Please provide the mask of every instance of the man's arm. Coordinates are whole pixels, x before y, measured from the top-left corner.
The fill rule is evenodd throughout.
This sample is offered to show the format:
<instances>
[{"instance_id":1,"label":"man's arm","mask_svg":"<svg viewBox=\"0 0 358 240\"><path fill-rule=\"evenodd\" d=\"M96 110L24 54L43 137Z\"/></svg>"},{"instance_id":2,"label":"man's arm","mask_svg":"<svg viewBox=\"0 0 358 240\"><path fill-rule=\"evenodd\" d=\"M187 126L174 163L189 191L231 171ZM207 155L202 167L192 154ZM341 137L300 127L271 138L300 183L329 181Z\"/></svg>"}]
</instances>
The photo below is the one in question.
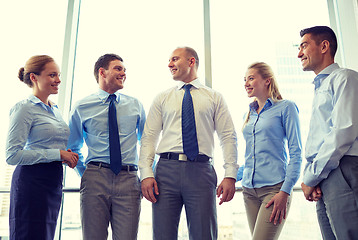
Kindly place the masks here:
<instances>
[{"instance_id":1,"label":"man's arm","mask_svg":"<svg viewBox=\"0 0 358 240\"><path fill-rule=\"evenodd\" d=\"M83 147L84 140L82 123L78 112L75 107L74 109L70 115L69 122L70 134L67 147L69 149L73 152L77 153L79 157L79 159L77 163L76 170L81 178L86 168L84 164L84 160L83 156L81 152L81 148Z\"/></svg>"},{"instance_id":2,"label":"man's arm","mask_svg":"<svg viewBox=\"0 0 358 240\"><path fill-rule=\"evenodd\" d=\"M230 113L226 104L221 94L218 94L218 98L214 121L215 121L216 131L220 140L223 152L224 160L225 161L224 165L225 173L224 178L220 184L217 189L217 197L221 197L219 204L220 205L224 202L228 202L234 197L235 191L235 184L238 170L239 166L237 163L237 138L236 133L232 119Z\"/></svg>"},{"instance_id":3,"label":"man's arm","mask_svg":"<svg viewBox=\"0 0 358 240\"><path fill-rule=\"evenodd\" d=\"M158 96L154 101L149 111L147 119L144 128L143 134L141 140L141 144L140 155L138 164L140 172L141 181L141 187L143 196L148 200L154 203L156 202L155 194L159 195L159 192L157 184L154 178L154 175L152 167L154 159L155 154L155 150L157 145L162 128L162 121L160 101L158 101Z\"/></svg>"}]
</instances>

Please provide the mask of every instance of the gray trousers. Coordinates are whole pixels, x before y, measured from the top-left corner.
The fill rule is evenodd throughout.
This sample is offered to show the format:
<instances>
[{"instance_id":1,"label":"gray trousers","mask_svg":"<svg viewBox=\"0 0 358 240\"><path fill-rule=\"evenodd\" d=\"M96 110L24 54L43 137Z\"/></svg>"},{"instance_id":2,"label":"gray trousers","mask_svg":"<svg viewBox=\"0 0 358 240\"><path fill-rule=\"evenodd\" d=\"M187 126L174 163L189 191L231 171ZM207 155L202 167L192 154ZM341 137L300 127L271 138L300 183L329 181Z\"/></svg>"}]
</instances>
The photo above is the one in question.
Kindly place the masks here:
<instances>
[{"instance_id":1,"label":"gray trousers","mask_svg":"<svg viewBox=\"0 0 358 240\"><path fill-rule=\"evenodd\" d=\"M208 240L217 239L216 193L217 176L213 166L210 162L197 162L170 160L161 158L156 167L155 177L158 184L159 192L156 203L152 204L153 214L153 239L158 240L176 240L178 237L178 228L182 207L185 206L188 230L190 240Z\"/></svg>"},{"instance_id":2,"label":"gray trousers","mask_svg":"<svg viewBox=\"0 0 358 240\"><path fill-rule=\"evenodd\" d=\"M327 178L320 183L320 185L322 192L322 198L318 201L316 206L318 219L322 235L324 240L358 240L358 156L344 156L340 161L339 166L330 173Z\"/></svg>"},{"instance_id":3,"label":"gray trousers","mask_svg":"<svg viewBox=\"0 0 358 240\"><path fill-rule=\"evenodd\" d=\"M84 240L107 240L109 221L111 224L113 240L132 240L137 239L141 197L140 184L136 171L127 172L122 170L117 176L109 169L89 164L81 179L80 195L82 231Z\"/></svg>"}]
</instances>

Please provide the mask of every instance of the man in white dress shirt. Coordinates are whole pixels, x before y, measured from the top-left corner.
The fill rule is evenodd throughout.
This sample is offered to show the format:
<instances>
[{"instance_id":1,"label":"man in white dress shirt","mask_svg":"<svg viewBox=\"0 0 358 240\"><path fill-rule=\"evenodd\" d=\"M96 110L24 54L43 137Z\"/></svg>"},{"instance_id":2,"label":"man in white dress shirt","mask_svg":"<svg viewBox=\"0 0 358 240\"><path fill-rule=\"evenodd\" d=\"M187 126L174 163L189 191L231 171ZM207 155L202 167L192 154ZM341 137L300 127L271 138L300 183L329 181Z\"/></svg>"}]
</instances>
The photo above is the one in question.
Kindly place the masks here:
<instances>
[{"instance_id":1,"label":"man in white dress shirt","mask_svg":"<svg viewBox=\"0 0 358 240\"><path fill-rule=\"evenodd\" d=\"M235 180L238 168L237 161L237 139L232 119L222 95L212 89L201 84L198 79L197 72L199 61L197 54L194 49L187 47L182 47L176 49L171 55L168 66L172 74L174 80L178 81L178 85L159 94L154 100L149 112L142 139L139 163L139 167L141 175L141 185L143 196L152 203L153 213L153 240L177 240L180 215L183 205L185 206L186 215L190 239L199 240L217 239L216 196L221 198L219 204L230 201L233 197L235 192ZM185 88L188 84L193 103L198 150L198 154L193 158L184 153L182 127L182 104ZM217 178L212 162L214 143L214 134L216 130L223 150L225 175L223 180L216 190ZM161 155L154 174L152 168L153 161L155 154ZM158 146L159 137L162 132L161 139Z\"/></svg>"}]
</instances>

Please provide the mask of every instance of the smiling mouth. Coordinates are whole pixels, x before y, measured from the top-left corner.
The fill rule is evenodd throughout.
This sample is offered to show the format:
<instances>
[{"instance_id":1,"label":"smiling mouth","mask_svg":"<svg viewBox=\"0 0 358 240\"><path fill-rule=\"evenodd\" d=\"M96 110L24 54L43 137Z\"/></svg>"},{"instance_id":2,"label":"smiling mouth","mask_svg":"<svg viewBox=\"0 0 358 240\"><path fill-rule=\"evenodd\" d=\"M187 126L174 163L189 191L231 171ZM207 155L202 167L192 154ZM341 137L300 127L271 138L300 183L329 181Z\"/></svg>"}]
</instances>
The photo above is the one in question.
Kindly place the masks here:
<instances>
[{"instance_id":1,"label":"smiling mouth","mask_svg":"<svg viewBox=\"0 0 358 240\"><path fill-rule=\"evenodd\" d=\"M251 93L253 90L253 88L246 88L246 92L249 93Z\"/></svg>"},{"instance_id":2,"label":"smiling mouth","mask_svg":"<svg viewBox=\"0 0 358 240\"><path fill-rule=\"evenodd\" d=\"M172 75L174 75L177 71L177 69L172 69L170 70Z\"/></svg>"}]
</instances>

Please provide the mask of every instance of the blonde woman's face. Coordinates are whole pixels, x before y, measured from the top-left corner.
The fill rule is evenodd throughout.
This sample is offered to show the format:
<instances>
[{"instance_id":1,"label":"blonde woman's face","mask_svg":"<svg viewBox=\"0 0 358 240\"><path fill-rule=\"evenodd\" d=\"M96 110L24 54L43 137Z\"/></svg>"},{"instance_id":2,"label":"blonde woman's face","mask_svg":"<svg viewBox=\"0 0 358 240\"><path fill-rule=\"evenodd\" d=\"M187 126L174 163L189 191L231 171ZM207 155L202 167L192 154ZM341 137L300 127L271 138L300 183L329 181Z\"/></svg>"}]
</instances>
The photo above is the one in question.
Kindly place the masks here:
<instances>
[{"instance_id":1,"label":"blonde woman's face","mask_svg":"<svg viewBox=\"0 0 358 240\"><path fill-rule=\"evenodd\" d=\"M258 73L256 69L251 68L247 70L244 80L245 82L244 86L249 98L253 97L262 98L269 96L268 95L268 88L270 81L267 79L263 79L261 75L259 74Z\"/></svg>"}]
</instances>

